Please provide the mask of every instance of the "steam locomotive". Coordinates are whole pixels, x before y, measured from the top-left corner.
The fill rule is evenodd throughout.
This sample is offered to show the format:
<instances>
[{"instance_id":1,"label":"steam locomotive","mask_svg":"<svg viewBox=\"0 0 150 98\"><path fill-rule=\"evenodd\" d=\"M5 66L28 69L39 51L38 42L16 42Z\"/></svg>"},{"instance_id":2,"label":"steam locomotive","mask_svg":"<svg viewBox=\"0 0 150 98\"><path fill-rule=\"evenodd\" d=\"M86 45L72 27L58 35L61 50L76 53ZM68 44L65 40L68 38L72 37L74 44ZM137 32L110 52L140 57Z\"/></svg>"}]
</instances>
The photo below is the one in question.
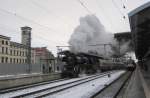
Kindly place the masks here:
<instances>
[{"instance_id":1,"label":"steam locomotive","mask_svg":"<svg viewBox=\"0 0 150 98\"><path fill-rule=\"evenodd\" d=\"M97 55L84 53L78 53L76 54L69 51L63 51L58 54L61 55L60 60L65 63L63 68L62 71L62 77L69 77L73 78L74 77L78 77L79 74L85 72L83 73L89 74L93 74L99 71L104 72L102 71L115 70L124 69L128 69L128 68L124 63L120 62L115 62L109 59L105 59L102 57Z\"/></svg>"}]
</instances>

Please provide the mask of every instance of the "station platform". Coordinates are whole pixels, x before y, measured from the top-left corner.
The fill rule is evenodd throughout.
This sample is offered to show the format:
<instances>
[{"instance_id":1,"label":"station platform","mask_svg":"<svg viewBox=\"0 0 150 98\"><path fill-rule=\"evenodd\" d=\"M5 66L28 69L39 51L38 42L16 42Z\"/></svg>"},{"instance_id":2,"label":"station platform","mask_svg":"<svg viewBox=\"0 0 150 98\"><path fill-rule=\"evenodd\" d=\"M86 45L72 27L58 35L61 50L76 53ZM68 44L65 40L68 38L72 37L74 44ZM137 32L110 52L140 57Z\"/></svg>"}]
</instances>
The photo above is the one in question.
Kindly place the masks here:
<instances>
[{"instance_id":1,"label":"station platform","mask_svg":"<svg viewBox=\"0 0 150 98\"><path fill-rule=\"evenodd\" d=\"M25 74L11 75L1 75L0 78L0 90L7 89L7 88L11 88L21 86L30 85L28 84L38 83L42 82L47 81L58 79L59 79L61 78L60 73L51 73L47 74L37 73L34 73L30 74Z\"/></svg>"},{"instance_id":2,"label":"station platform","mask_svg":"<svg viewBox=\"0 0 150 98\"><path fill-rule=\"evenodd\" d=\"M150 70L144 71L146 70L139 69L139 73L140 79L142 83L145 94L146 98L150 98Z\"/></svg>"},{"instance_id":3,"label":"station platform","mask_svg":"<svg viewBox=\"0 0 150 98\"><path fill-rule=\"evenodd\" d=\"M123 98L146 98L145 95L144 89L142 83L141 78L139 74L139 70L137 67L136 69L133 73L131 77L130 81L127 87L124 95Z\"/></svg>"},{"instance_id":4,"label":"station platform","mask_svg":"<svg viewBox=\"0 0 150 98\"><path fill-rule=\"evenodd\" d=\"M142 69L138 66L137 67L133 74L131 78L131 80L127 88L126 93L124 98L150 98L150 71L146 71Z\"/></svg>"}]
</instances>

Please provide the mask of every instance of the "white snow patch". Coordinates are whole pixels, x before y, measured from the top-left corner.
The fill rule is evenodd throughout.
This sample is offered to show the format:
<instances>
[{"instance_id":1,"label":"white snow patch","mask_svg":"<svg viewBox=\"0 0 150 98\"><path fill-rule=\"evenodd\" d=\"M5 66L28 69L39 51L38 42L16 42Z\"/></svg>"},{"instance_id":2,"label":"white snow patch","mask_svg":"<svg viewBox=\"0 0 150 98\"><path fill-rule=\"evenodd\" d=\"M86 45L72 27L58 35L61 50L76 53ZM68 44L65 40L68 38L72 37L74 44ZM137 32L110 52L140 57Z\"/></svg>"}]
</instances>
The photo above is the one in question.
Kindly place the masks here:
<instances>
[{"instance_id":1,"label":"white snow patch","mask_svg":"<svg viewBox=\"0 0 150 98\"><path fill-rule=\"evenodd\" d=\"M61 92L55 94L47 97L45 98L89 98L96 93L105 87L105 85L107 85L111 83L111 82L115 80L126 71L119 71L110 75L112 76L110 77L106 76L95 80L93 81L91 81L87 83L85 83L81 85L71 88Z\"/></svg>"},{"instance_id":2,"label":"white snow patch","mask_svg":"<svg viewBox=\"0 0 150 98\"><path fill-rule=\"evenodd\" d=\"M95 75L90 75L92 76L88 76L80 78L75 78L63 81L52 83L38 86L34 87L21 90L14 91L9 93L1 94L0 93L0 98L8 98L17 96L31 92L37 91L42 89L46 89L47 88L52 87L63 84L71 82L82 79L93 76ZM103 76L103 73L102 74Z\"/></svg>"}]
</instances>

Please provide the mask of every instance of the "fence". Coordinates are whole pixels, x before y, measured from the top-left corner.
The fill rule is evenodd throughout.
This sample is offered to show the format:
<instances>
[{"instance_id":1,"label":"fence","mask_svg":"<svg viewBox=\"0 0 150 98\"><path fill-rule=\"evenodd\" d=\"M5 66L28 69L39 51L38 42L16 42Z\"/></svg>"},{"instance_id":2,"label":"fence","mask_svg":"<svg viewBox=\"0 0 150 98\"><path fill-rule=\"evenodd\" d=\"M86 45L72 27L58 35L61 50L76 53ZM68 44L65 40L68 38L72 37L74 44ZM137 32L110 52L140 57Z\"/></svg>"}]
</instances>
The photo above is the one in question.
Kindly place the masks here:
<instances>
[{"instance_id":1,"label":"fence","mask_svg":"<svg viewBox=\"0 0 150 98\"><path fill-rule=\"evenodd\" d=\"M21 74L25 74L29 72L29 65L27 64L0 64L0 75L8 75ZM42 72L41 65L39 64L32 64L30 68L31 68L30 71L32 73L41 73Z\"/></svg>"}]
</instances>

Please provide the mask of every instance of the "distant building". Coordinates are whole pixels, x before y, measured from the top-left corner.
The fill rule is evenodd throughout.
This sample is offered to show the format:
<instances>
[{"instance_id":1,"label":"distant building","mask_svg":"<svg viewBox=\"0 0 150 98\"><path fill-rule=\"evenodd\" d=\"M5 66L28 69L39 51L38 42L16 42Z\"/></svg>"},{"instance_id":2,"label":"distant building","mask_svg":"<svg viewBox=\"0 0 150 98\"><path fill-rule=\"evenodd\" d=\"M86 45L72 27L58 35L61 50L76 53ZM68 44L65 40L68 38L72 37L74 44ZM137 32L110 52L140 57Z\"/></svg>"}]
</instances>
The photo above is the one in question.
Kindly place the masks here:
<instances>
[{"instance_id":1,"label":"distant building","mask_svg":"<svg viewBox=\"0 0 150 98\"><path fill-rule=\"evenodd\" d=\"M5 37L7 36L0 35L0 63L8 63L9 61L9 60L10 54L9 56L10 50L9 52L10 44L10 37Z\"/></svg>"},{"instance_id":2,"label":"distant building","mask_svg":"<svg viewBox=\"0 0 150 98\"><path fill-rule=\"evenodd\" d=\"M5 37L7 36L0 35L0 63L6 63L19 64L23 64L27 63L27 56L28 50L27 46L22 44L10 41L10 37ZM35 58L34 55L34 51L32 48L31 53L31 63L35 63L34 58Z\"/></svg>"},{"instance_id":3,"label":"distant building","mask_svg":"<svg viewBox=\"0 0 150 98\"><path fill-rule=\"evenodd\" d=\"M53 54L45 47L36 47L38 48L34 48L35 54L35 64L40 64L44 73L45 71L47 73L55 70L55 59Z\"/></svg>"},{"instance_id":4,"label":"distant building","mask_svg":"<svg viewBox=\"0 0 150 98\"><path fill-rule=\"evenodd\" d=\"M31 49L31 28L26 26L25 27L21 27L22 33L22 41L21 45L20 43L10 41L10 37L5 36L1 35L0 36L0 63L6 63L19 64L32 63L33 65L34 61L34 51L35 50Z\"/></svg>"},{"instance_id":5,"label":"distant building","mask_svg":"<svg viewBox=\"0 0 150 98\"><path fill-rule=\"evenodd\" d=\"M123 41L121 40L126 41L131 41L132 39L131 32L118 32L120 33L116 33L115 32L114 37L117 41Z\"/></svg>"},{"instance_id":6,"label":"distant building","mask_svg":"<svg viewBox=\"0 0 150 98\"><path fill-rule=\"evenodd\" d=\"M11 41L10 42L10 37L5 36L1 35L0 36L0 63L11 64L26 64L30 65L35 64L41 65L41 68L44 73L47 73L55 70L55 59L53 54L45 47L39 47L35 48L31 47L31 32L32 28L25 26L26 27L21 27L22 33L22 42L20 43L15 42ZM30 67L29 69L31 69Z\"/></svg>"},{"instance_id":7,"label":"distant building","mask_svg":"<svg viewBox=\"0 0 150 98\"><path fill-rule=\"evenodd\" d=\"M31 70L31 62L32 64L31 57L31 53L32 55L31 50L31 32L32 28L27 26L23 27L21 27L22 33L22 44L26 46L27 51L26 52L26 58L27 56L26 61L29 66L28 71L29 73Z\"/></svg>"},{"instance_id":8,"label":"distant building","mask_svg":"<svg viewBox=\"0 0 150 98\"><path fill-rule=\"evenodd\" d=\"M21 27L22 33L22 42L21 43L26 46L30 46L31 48L31 32L32 28L27 26L23 27Z\"/></svg>"},{"instance_id":9,"label":"distant building","mask_svg":"<svg viewBox=\"0 0 150 98\"><path fill-rule=\"evenodd\" d=\"M27 58L28 51L28 47L25 45L18 43L14 42L10 42L10 63L19 63L23 64L24 63L28 63ZM31 53L31 64L34 64L35 63L35 59L34 54L35 56L34 51L32 48Z\"/></svg>"},{"instance_id":10,"label":"distant building","mask_svg":"<svg viewBox=\"0 0 150 98\"><path fill-rule=\"evenodd\" d=\"M10 37L5 36L1 35L0 36L0 63L5 63L20 64L30 63L30 64L32 63L33 65L34 61L34 51L35 50L31 49L31 30L32 28L25 26L26 27L21 27L22 33L22 44L15 42L10 41Z\"/></svg>"}]
</instances>

